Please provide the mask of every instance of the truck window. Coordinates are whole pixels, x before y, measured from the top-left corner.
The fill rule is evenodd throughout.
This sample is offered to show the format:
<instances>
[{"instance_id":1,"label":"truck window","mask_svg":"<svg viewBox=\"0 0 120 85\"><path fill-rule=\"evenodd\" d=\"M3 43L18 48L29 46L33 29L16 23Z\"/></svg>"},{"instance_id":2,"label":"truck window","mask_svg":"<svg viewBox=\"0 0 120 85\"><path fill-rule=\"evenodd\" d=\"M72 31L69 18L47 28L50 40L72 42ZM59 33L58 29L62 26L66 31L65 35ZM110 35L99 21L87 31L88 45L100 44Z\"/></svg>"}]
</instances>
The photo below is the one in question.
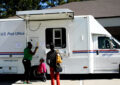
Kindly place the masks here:
<instances>
[{"instance_id":1,"label":"truck window","mask_svg":"<svg viewBox=\"0 0 120 85\"><path fill-rule=\"evenodd\" d=\"M107 37L98 37L98 48L101 49L110 49L111 47L111 40Z\"/></svg>"},{"instance_id":2,"label":"truck window","mask_svg":"<svg viewBox=\"0 0 120 85\"><path fill-rule=\"evenodd\" d=\"M112 38L113 48L120 49L120 45L113 39Z\"/></svg>"},{"instance_id":3,"label":"truck window","mask_svg":"<svg viewBox=\"0 0 120 85\"><path fill-rule=\"evenodd\" d=\"M53 43L55 44L55 48L65 48L66 46L66 29L64 28L47 28L46 31L46 48L49 48L50 45L48 44Z\"/></svg>"}]
</instances>

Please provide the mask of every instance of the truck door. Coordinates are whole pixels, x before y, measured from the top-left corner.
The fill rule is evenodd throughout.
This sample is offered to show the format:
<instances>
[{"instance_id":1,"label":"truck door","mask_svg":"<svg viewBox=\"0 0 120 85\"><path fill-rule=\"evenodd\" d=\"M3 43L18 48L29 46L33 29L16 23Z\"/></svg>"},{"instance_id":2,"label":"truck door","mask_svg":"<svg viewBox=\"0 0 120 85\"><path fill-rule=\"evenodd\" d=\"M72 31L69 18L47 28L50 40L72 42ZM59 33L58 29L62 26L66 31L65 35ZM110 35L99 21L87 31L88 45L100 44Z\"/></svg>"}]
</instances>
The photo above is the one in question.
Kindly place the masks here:
<instances>
[{"instance_id":1,"label":"truck door","mask_svg":"<svg viewBox=\"0 0 120 85\"><path fill-rule=\"evenodd\" d=\"M120 45L113 39L108 38L110 37L102 36L96 36L98 37L93 37L97 39L93 39L97 41L96 44L97 44L96 47L97 45L96 49L97 47L96 53L94 58L94 62L95 72L102 73L100 72L107 73L113 73L118 72L119 65L120 61L120 52L119 54Z\"/></svg>"}]
</instances>

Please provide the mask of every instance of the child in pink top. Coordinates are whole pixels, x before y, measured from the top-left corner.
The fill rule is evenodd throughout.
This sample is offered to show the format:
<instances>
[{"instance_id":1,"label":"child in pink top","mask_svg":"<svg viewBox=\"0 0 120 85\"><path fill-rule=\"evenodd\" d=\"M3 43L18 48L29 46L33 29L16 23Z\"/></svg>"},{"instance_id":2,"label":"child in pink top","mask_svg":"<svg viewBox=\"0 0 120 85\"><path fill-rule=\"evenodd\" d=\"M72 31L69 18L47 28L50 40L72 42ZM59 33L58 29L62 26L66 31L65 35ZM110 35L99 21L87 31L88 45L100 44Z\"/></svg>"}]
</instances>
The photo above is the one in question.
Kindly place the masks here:
<instances>
[{"instance_id":1,"label":"child in pink top","mask_svg":"<svg viewBox=\"0 0 120 85\"><path fill-rule=\"evenodd\" d=\"M40 60L40 65L38 67L38 75L39 73L42 78L42 82L43 80L45 83L46 79L46 66L44 62L44 59L42 57Z\"/></svg>"}]
</instances>

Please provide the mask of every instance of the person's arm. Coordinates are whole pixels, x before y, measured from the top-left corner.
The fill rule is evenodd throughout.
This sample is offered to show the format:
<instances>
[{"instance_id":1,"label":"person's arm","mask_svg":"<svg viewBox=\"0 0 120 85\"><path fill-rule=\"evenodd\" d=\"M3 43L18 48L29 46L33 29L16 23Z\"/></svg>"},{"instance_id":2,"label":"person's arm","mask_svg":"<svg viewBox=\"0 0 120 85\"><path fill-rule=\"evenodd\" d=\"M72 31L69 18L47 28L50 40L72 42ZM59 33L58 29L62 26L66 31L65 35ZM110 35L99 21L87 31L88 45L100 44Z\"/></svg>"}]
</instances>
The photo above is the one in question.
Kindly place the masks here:
<instances>
[{"instance_id":1,"label":"person's arm","mask_svg":"<svg viewBox=\"0 0 120 85\"><path fill-rule=\"evenodd\" d=\"M33 53L33 56L35 54L38 48L39 47L36 47Z\"/></svg>"},{"instance_id":2,"label":"person's arm","mask_svg":"<svg viewBox=\"0 0 120 85\"><path fill-rule=\"evenodd\" d=\"M49 64L50 66L50 61L49 54L47 54L46 62L48 66Z\"/></svg>"},{"instance_id":3,"label":"person's arm","mask_svg":"<svg viewBox=\"0 0 120 85\"><path fill-rule=\"evenodd\" d=\"M39 75L40 71L40 64L37 69L37 72Z\"/></svg>"},{"instance_id":4,"label":"person's arm","mask_svg":"<svg viewBox=\"0 0 120 85\"><path fill-rule=\"evenodd\" d=\"M35 55L36 52L38 48L37 46L34 51L35 52L30 51L30 54Z\"/></svg>"}]
</instances>

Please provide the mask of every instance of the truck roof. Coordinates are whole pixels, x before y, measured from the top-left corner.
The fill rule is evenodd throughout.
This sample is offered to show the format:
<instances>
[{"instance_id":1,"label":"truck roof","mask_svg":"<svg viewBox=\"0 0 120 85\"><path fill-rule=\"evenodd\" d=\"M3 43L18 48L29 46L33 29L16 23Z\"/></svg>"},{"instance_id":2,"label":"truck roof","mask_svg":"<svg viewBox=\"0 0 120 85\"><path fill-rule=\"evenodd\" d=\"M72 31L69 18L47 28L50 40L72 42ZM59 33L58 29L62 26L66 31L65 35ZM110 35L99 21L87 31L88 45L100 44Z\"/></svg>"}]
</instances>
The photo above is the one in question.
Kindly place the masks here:
<instances>
[{"instance_id":1,"label":"truck roof","mask_svg":"<svg viewBox=\"0 0 120 85\"><path fill-rule=\"evenodd\" d=\"M44 10L37 10L23 11L17 11L16 14L18 16L21 18L25 19L26 20L44 20L57 19L73 19L74 17L74 12L68 9L46 9Z\"/></svg>"}]
</instances>

